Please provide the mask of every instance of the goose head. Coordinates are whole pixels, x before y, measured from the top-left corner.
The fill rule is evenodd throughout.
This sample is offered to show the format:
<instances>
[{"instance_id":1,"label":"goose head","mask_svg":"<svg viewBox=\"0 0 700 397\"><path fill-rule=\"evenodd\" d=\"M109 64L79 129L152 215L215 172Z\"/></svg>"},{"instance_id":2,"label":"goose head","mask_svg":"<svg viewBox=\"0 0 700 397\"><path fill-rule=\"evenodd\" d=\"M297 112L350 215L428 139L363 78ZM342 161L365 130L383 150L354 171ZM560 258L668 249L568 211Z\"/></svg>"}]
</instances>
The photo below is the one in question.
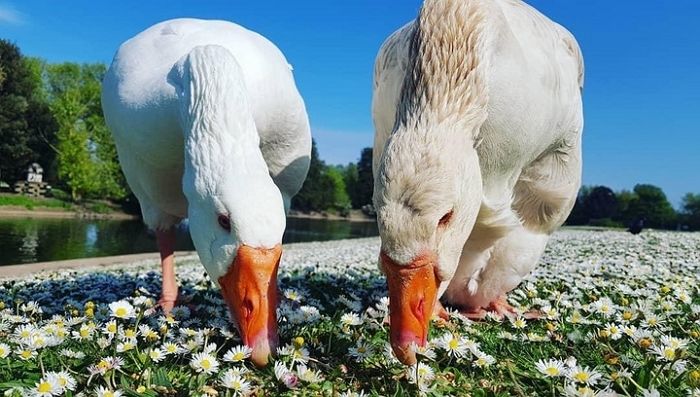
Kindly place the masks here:
<instances>
[{"instance_id":1,"label":"goose head","mask_svg":"<svg viewBox=\"0 0 700 397\"><path fill-rule=\"evenodd\" d=\"M390 341L397 358L407 364L416 363L416 357L410 346L415 343L421 347L426 344L429 324L437 300L455 273L462 249L470 233L479 210L482 194L481 174L473 142L469 136L445 128L433 127L427 131L399 130L392 135L380 160L375 184L374 197L381 240L379 264L387 279L390 302Z\"/></svg>"},{"instance_id":2,"label":"goose head","mask_svg":"<svg viewBox=\"0 0 700 397\"><path fill-rule=\"evenodd\" d=\"M263 366L267 364L270 353L275 351L278 339L276 314L277 300L277 272L282 252L281 241L285 226L285 213L281 193L268 175L262 174L255 178L243 176L233 177L229 183L221 183L213 194L194 192L188 193L190 226L190 233L200 259L211 279L220 286L223 297L244 344L252 349L251 359L256 365Z\"/></svg>"}]
</instances>

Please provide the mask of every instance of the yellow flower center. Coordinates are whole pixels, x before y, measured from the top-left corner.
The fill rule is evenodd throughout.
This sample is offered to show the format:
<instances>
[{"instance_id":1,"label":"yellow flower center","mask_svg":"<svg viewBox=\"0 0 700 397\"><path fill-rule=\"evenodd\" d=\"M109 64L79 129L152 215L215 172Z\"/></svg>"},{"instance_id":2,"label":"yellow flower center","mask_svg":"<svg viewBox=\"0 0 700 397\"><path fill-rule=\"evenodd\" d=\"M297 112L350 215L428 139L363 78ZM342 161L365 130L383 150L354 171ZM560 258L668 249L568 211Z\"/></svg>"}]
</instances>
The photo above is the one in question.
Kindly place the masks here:
<instances>
[{"instance_id":1,"label":"yellow flower center","mask_svg":"<svg viewBox=\"0 0 700 397\"><path fill-rule=\"evenodd\" d=\"M459 345L459 341L456 339L454 338L449 341L448 345L451 350L453 350L457 349Z\"/></svg>"},{"instance_id":2,"label":"yellow flower center","mask_svg":"<svg viewBox=\"0 0 700 397\"><path fill-rule=\"evenodd\" d=\"M116 309L115 314L118 317L125 317L127 314L127 309L122 307Z\"/></svg>"},{"instance_id":3,"label":"yellow flower center","mask_svg":"<svg viewBox=\"0 0 700 397\"><path fill-rule=\"evenodd\" d=\"M625 312L624 312L622 316L624 320L628 320L632 319L634 313L627 311Z\"/></svg>"},{"instance_id":4,"label":"yellow flower center","mask_svg":"<svg viewBox=\"0 0 700 397\"><path fill-rule=\"evenodd\" d=\"M668 348L664 348L663 353L665 358L669 360L671 360L675 359L676 355L675 349L667 347Z\"/></svg>"},{"instance_id":5,"label":"yellow flower center","mask_svg":"<svg viewBox=\"0 0 700 397\"><path fill-rule=\"evenodd\" d=\"M558 368L554 367L549 367L544 371L550 376L555 376L559 375L560 372Z\"/></svg>"},{"instance_id":6,"label":"yellow flower center","mask_svg":"<svg viewBox=\"0 0 700 397\"><path fill-rule=\"evenodd\" d=\"M44 393L50 392L52 389L51 384L48 382L45 381L40 383L37 389L39 392Z\"/></svg>"},{"instance_id":7,"label":"yellow flower center","mask_svg":"<svg viewBox=\"0 0 700 397\"><path fill-rule=\"evenodd\" d=\"M103 397L114 397L114 393L111 391L106 391L103 395Z\"/></svg>"},{"instance_id":8,"label":"yellow flower center","mask_svg":"<svg viewBox=\"0 0 700 397\"><path fill-rule=\"evenodd\" d=\"M59 377L58 380L58 382L61 387L65 387L67 384L67 379L63 377Z\"/></svg>"},{"instance_id":9,"label":"yellow flower center","mask_svg":"<svg viewBox=\"0 0 700 397\"><path fill-rule=\"evenodd\" d=\"M201 362L201 367L205 369L207 369L211 368L211 362L207 359L203 359Z\"/></svg>"},{"instance_id":10,"label":"yellow flower center","mask_svg":"<svg viewBox=\"0 0 700 397\"><path fill-rule=\"evenodd\" d=\"M235 361L238 361L243 360L244 356L245 355L241 352L237 352L233 357L234 362Z\"/></svg>"},{"instance_id":11,"label":"yellow flower center","mask_svg":"<svg viewBox=\"0 0 700 397\"><path fill-rule=\"evenodd\" d=\"M134 338L136 335L135 331L131 329L127 329L124 334L126 338L127 337L130 338Z\"/></svg>"},{"instance_id":12,"label":"yellow flower center","mask_svg":"<svg viewBox=\"0 0 700 397\"><path fill-rule=\"evenodd\" d=\"M110 333L116 333L117 329L117 327L115 323L109 323L107 327L107 332Z\"/></svg>"},{"instance_id":13,"label":"yellow flower center","mask_svg":"<svg viewBox=\"0 0 700 397\"><path fill-rule=\"evenodd\" d=\"M579 372L574 375L574 379L579 382L583 383L588 381L589 379L589 374L588 374L585 372Z\"/></svg>"},{"instance_id":14,"label":"yellow flower center","mask_svg":"<svg viewBox=\"0 0 700 397\"><path fill-rule=\"evenodd\" d=\"M32 355L30 351L26 350L25 350L20 353L20 356L25 359L29 359Z\"/></svg>"}]
</instances>

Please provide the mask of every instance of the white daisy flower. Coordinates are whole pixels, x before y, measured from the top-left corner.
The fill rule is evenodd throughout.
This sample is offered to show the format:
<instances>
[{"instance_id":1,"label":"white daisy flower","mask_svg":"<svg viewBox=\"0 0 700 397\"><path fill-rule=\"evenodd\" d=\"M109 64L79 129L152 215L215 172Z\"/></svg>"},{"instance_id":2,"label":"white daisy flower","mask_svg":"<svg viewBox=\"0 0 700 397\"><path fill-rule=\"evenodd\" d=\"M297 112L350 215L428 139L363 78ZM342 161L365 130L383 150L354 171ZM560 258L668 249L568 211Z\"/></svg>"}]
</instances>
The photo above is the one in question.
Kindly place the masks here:
<instances>
[{"instance_id":1,"label":"white daisy flower","mask_svg":"<svg viewBox=\"0 0 700 397\"><path fill-rule=\"evenodd\" d=\"M596 385L603 375L598 372L587 367L581 367L576 365L567 372L567 377L572 381L581 384L585 384L591 386Z\"/></svg>"},{"instance_id":2,"label":"white daisy flower","mask_svg":"<svg viewBox=\"0 0 700 397\"><path fill-rule=\"evenodd\" d=\"M219 363L216 358L216 357L208 353L201 352L193 355L190 361L190 365L196 372L205 374L210 375L218 371Z\"/></svg>"},{"instance_id":3,"label":"white daisy flower","mask_svg":"<svg viewBox=\"0 0 700 397\"><path fill-rule=\"evenodd\" d=\"M123 394L123 392L117 389L118 390L111 390L111 389L100 386L95 390L96 397L121 397Z\"/></svg>"},{"instance_id":4,"label":"white daisy flower","mask_svg":"<svg viewBox=\"0 0 700 397\"><path fill-rule=\"evenodd\" d=\"M536 369L541 373L547 377L557 377L564 376L566 373L565 364L561 360L553 359L546 360L548 361L540 360L535 364Z\"/></svg>"},{"instance_id":5,"label":"white daisy flower","mask_svg":"<svg viewBox=\"0 0 700 397\"><path fill-rule=\"evenodd\" d=\"M462 358L466 356L469 352L469 348L466 344L465 338L454 334L449 331L438 338L433 342L436 346L444 350L451 356L458 358Z\"/></svg>"},{"instance_id":6,"label":"white daisy flower","mask_svg":"<svg viewBox=\"0 0 700 397\"><path fill-rule=\"evenodd\" d=\"M232 391L235 396L241 395L245 395L251 391L250 383L246 380L240 375L231 370L227 370L220 378L220 384L224 387Z\"/></svg>"},{"instance_id":7,"label":"white daisy flower","mask_svg":"<svg viewBox=\"0 0 700 397\"><path fill-rule=\"evenodd\" d=\"M362 321L359 316L355 313L350 312L352 313L346 313L342 315L340 319L340 323L345 326L354 326L361 325Z\"/></svg>"},{"instance_id":8,"label":"white daisy flower","mask_svg":"<svg viewBox=\"0 0 700 397\"><path fill-rule=\"evenodd\" d=\"M229 362L241 362L250 357L252 350L250 347L244 345L240 345L232 348L223 356L223 360Z\"/></svg>"},{"instance_id":9,"label":"white daisy flower","mask_svg":"<svg viewBox=\"0 0 700 397\"><path fill-rule=\"evenodd\" d=\"M109 306L110 312L110 316L121 319L126 319L135 318L136 314L133 306L128 302L124 300L119 301L110 303Z\"/></svg>"},{"instance_id":10,"label":"white daisy flower","mask_svg":"<svg viewBox=\"0 0 700 397\"><path fill-rule=\"evenodd\" d=\"M36 383L34 388L30 390L31 396L42 397L48 397L60 395L63 391L53 378L46 377L41 379L38 383Z\"/></svg>"}]
</instances>

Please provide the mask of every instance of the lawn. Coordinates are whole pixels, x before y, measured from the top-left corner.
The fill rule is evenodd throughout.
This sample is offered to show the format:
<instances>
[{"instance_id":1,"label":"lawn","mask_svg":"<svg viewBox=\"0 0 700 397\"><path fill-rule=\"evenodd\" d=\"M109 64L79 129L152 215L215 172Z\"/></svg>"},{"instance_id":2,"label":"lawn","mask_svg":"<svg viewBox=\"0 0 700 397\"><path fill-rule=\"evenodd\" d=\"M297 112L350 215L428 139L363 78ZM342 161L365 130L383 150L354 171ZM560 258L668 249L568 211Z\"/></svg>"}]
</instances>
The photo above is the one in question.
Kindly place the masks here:
<instances>
[{"instance_id":1,"label":"lawn","mask_svg":"<svg viewBox=\"0 0 700 397\"><path fill-rule=\"evenodd\" d=\"M367 239L287 245L280 271L281 304L279 309L281 345L274 363L263 369L255 369L228 322L223 302L196 261L180 261L178 274L186 302L166 318L151 308L159 290L159 276L152 264L138 264L120 269L87 273L59 273L35 279L0 281L0 382L0 390L9 395L185 396L190 395L230 396L241 395L357 396L362 395L548 396L553 395L592 396L700 396L700 279L700 234L649 232L636 236L616 231L565 231L557 232L537 270L508 299L521 310L539 309L543 314L541 319L472 322L452 311L450 321L434 320L428 346L419 350L419 365L407 368L396 361L387 345L385 282L376 267L378 239Z\"/></svg>"}]
</instances>

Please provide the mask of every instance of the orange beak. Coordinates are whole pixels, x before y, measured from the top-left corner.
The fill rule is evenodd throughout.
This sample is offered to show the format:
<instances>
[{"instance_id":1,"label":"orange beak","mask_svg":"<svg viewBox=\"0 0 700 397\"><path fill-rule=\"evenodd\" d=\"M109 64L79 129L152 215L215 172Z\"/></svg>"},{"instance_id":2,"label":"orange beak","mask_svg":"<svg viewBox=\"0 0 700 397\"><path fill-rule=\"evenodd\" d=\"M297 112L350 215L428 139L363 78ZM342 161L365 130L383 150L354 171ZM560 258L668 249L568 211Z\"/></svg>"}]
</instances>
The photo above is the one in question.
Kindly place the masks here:
<instances>
[{"instance_id":1,"label":"orange beak","mask_svg":"<svg viewBox=\"0 0 700 397\"><path fill-rule=\"evenodd\" d=\"M276 311L277 303L277 272L282 251L281 244L269 249L241 245L233 262L225 275L219 278L223 296L235 321L244 344L252 349L251 359L257 366L262 367L268 363L268 355L276 350L278 341Z\"/></svg>"},{"instance_id":2,"label":"orange beak","mask_svg":"<svg viewBox=\"0 0 700 397\"><path fill-rule=\"evenodd\" d=\"M382 252L380 258L383 269L387 277L390 303L390 340L394 353L401 362L408 365L416 364L416 355L409 347L414 342L420 346L426 345L429 326L436 300L438 284L435 269L436 260L434 254L422 255L414 259L410 264L402 266L398 264Z\"/></svg>"}]
</instances>

